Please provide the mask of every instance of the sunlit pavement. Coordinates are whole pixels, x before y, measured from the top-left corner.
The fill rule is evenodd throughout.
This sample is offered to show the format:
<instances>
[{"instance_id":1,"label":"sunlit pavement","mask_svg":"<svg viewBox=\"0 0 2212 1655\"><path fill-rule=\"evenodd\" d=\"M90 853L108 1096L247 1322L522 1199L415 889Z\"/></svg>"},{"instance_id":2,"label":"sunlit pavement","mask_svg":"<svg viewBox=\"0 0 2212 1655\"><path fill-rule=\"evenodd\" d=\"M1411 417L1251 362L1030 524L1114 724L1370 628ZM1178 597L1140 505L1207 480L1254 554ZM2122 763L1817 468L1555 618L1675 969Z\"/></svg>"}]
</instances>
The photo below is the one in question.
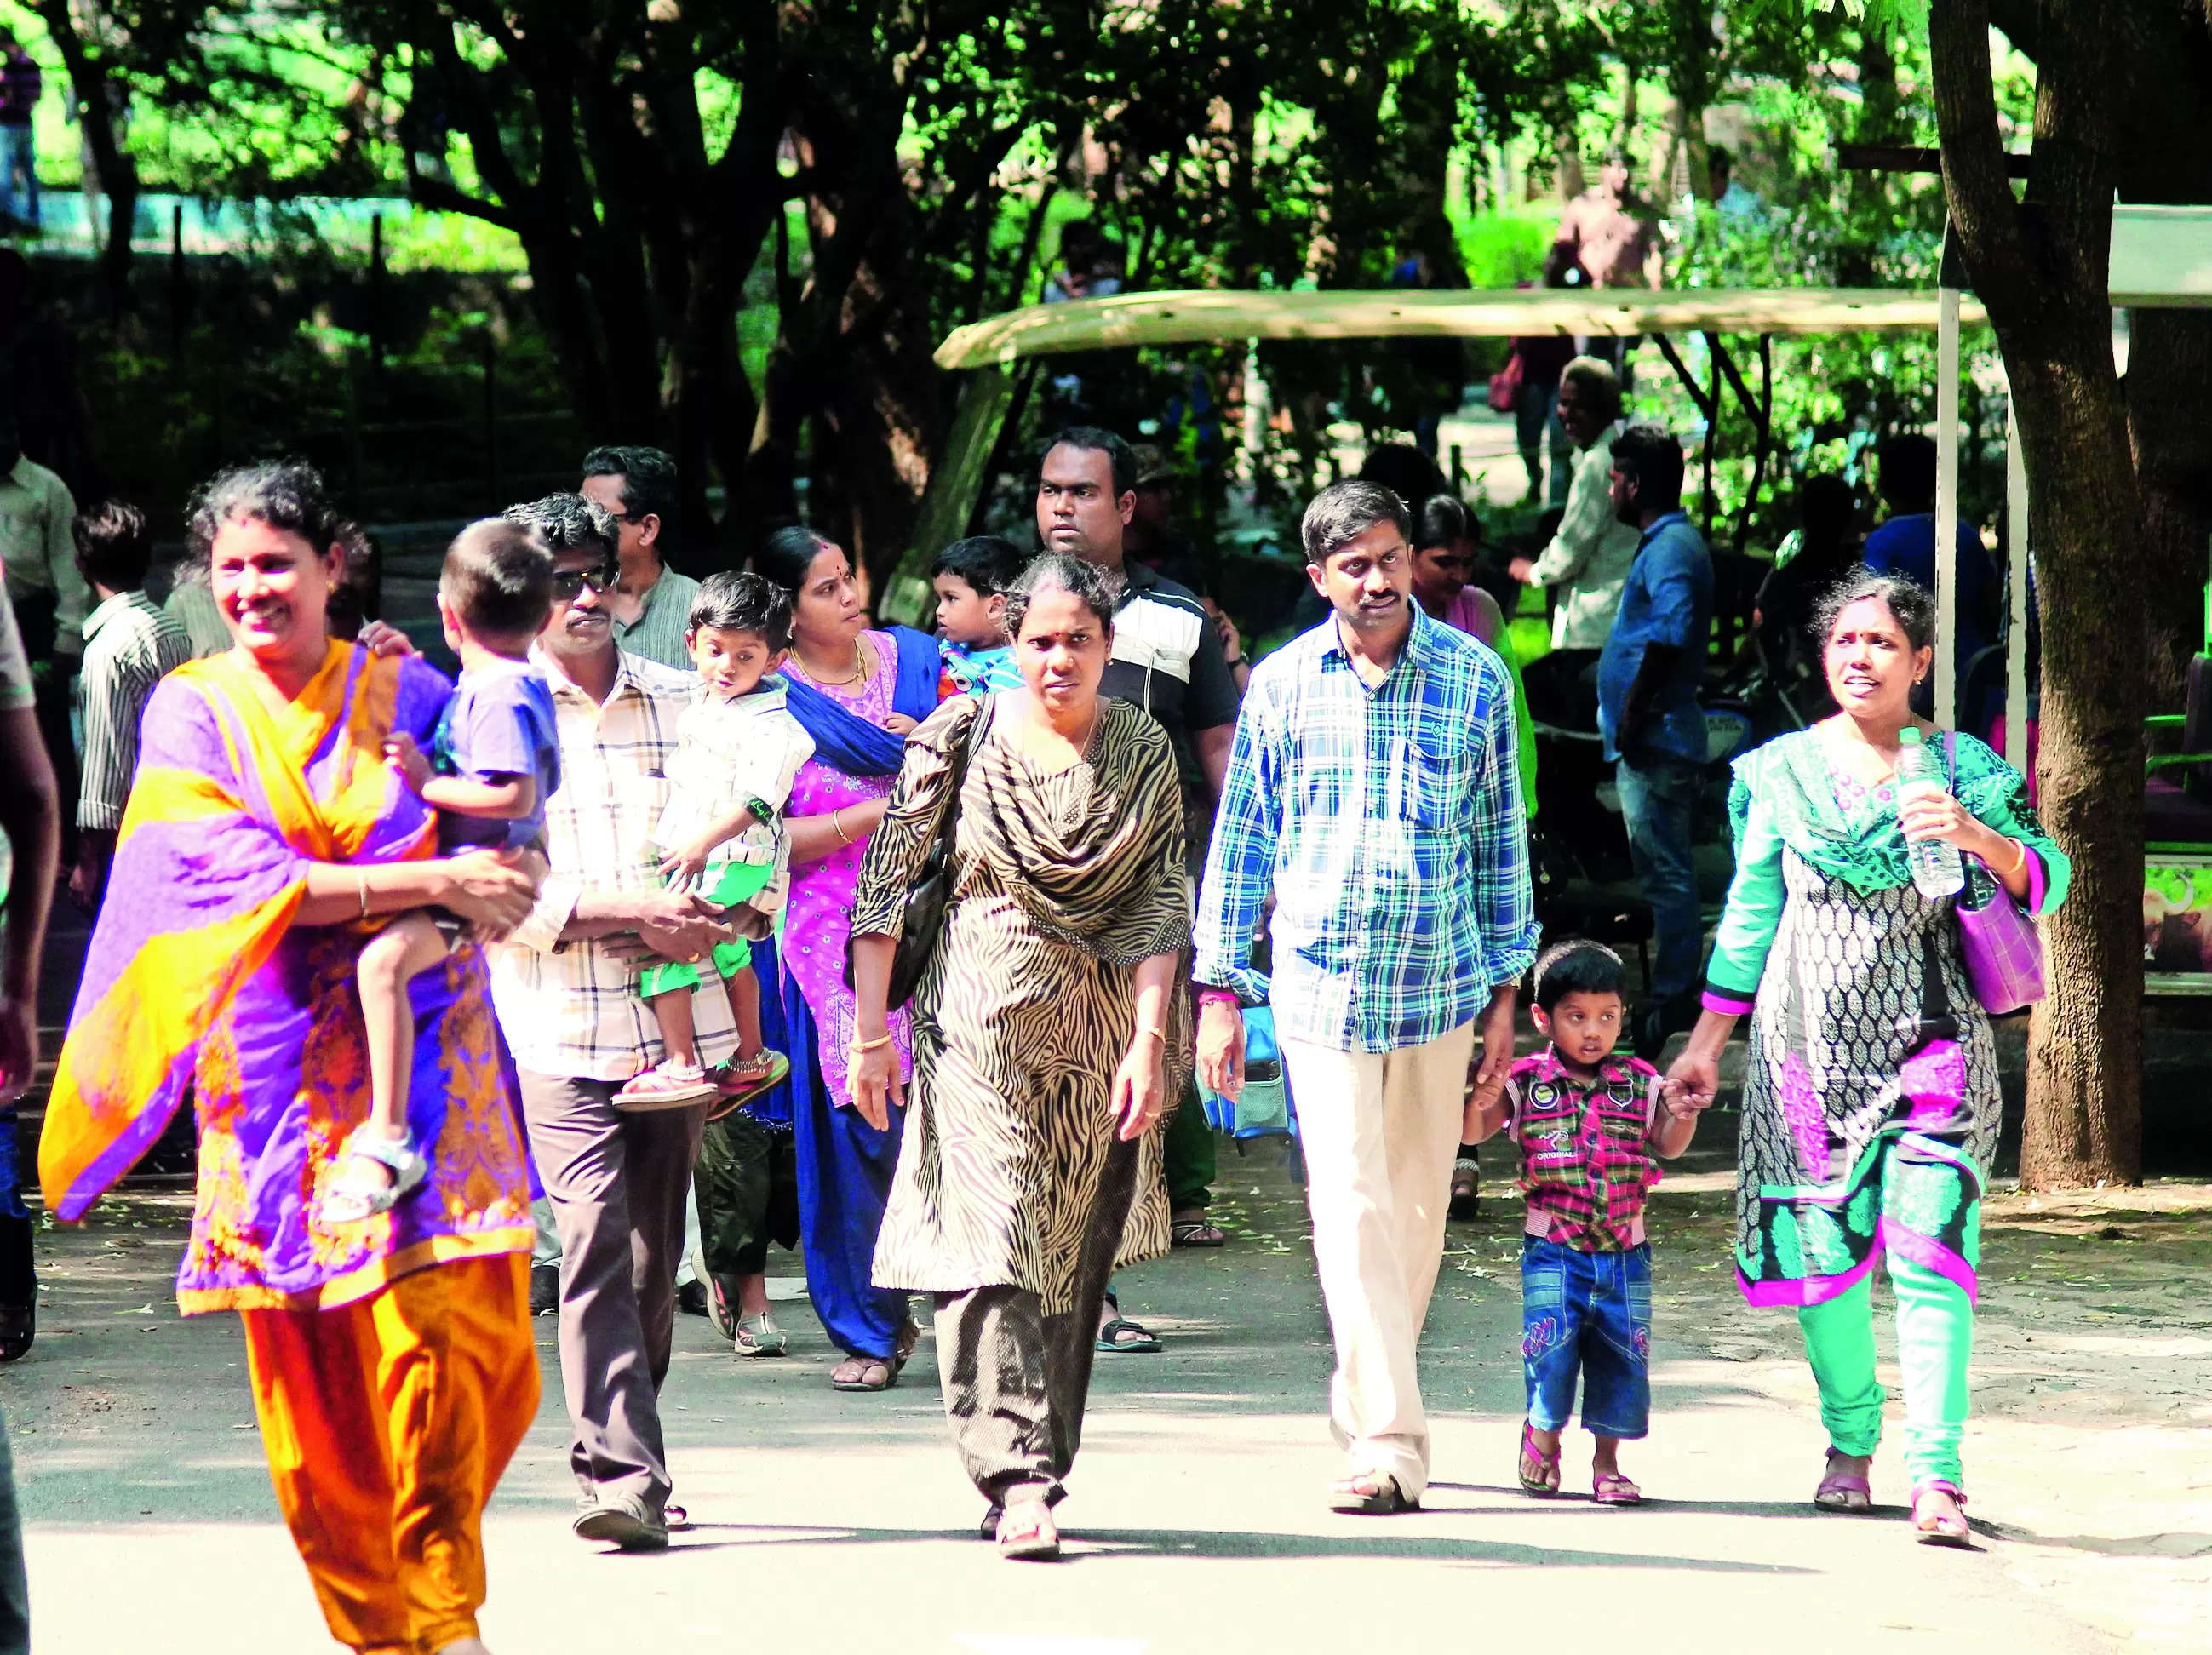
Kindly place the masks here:
<instances>
[{"instance_id":1,"label":"sunlit pavement","mask_svg":"<svg viewBox=\"0 0 2212 1655\"><path fill-rule=\"evenodd\" d=\"M1501 1199L1455 1239L1425 1348L1437 1477L1422 1513L1383 1520L1333 1516L1322 1498L1338 1466L1322 1416L1328 1352L1296 1191L1269 1155L1224 1159L1223 1216L1241 1234L1225 1252L1176 1254L1124 1274L1123 1303L1168 1337L1164 1355L1100 1358L1090 1428L1062 1516L1070 1555L1060 1566L1006 1563L973 1534L981 1503L960 1476L944 1434L929 1343L890 1394L839 1396L825 1384L832 1355L803 1302L781 1306L794 1354L781 1361L738 1362L698 1319L682 1319L664 1406L678 1492L697 1525L660 1556L605 1555L572 1538L552 1321L539 1321L547 1401L489 1517L487 1640L502 1655L562 1650L898 1647L901 1651L1204 1652L1468 1646L1580 1634L1658 1648L1943 1649L1946 1652L2103 1650L2106 1639L2018 1581L2019 1547L1990 1536L1965 1555L1911 1543L1894 1458L1877 1466L1878 1516L1854 1520L1810 1511L1822 1436L1783 1322L1737 1312L1723 1327L1666 1305L1671 1258L1662 1240L1654 1436L1624 1458L1652 1500L1643 1510L1599 1510L1588 1502L1587 1438L1570 1435L1566 1499L1530 1501L1511 1482L1520 1388L1511 1208ZM41 1343L0 1385L15 1440L40 1655L139 1649L275 1655L330 1646L266 1484L234 1318L177 1319L162 1286L181 1209L176 1199L131 1205L82 1235L52 1238ZM1992 1485L2033 1470L2043 1434L1995 1421L1969 1443ZM1723 1334L1761 1337L1769 1361L1714 1342Z\"/></svg>"}]
</instances>

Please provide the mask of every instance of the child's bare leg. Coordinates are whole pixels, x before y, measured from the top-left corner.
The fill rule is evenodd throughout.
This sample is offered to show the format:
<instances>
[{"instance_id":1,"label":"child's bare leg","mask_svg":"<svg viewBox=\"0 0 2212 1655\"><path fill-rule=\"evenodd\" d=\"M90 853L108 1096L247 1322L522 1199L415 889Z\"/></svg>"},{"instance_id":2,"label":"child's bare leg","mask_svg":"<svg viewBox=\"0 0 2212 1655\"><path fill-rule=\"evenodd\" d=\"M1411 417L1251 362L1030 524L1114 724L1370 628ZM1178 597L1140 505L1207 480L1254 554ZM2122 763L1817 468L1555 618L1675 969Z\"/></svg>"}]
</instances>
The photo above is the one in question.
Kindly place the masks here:
<instances>
[{"instance_id":1,"label":"child's bare leg","mask_svg":"<svg viewBox=\"0 0 2212 1655\"><path fill-rule=\"evenodd\" d=\"M764 1274L741 1275L734 1278L737 1286L738 1313L741 1318L750 1318L768 1312L770 1306Z\"/></svg>"},{"instance_id":2,"label":"child's bare leg","mask_svg":"<svg viewBox=\"0 0 2212 1655\"><path fill-rule=\"evenodd\" d=\"M652 997L649 1000L665 1047L665 1062L684 1068L697 1066L690 988L676 988Z\"/></svg>"},{"instance_id":3,"label":"child's bare leg","mask_svg":"<svg viewBox=\"0 0 2212 1655\"><path fill-rule=\"evenodd\" d=\"M1595 1477L1618 1475L1620 1470L1618 1455L1621 1440L1602 1435L1595 1435L1593 1461L1593 1473ZM1558 1434L1553 1434L1555 1444Z\"/></svg>"},{"instance_id":4,"label":"child's bare leg","mask_svg":"<svg viewBox=\"0 0 2212 1655\"><path fill-rule=\"evenodd\" d=\"M368 1124L384 1137L398 1140L405 1136L415 1029L408 991L412 978L443 960L448 951L446 940L428 913L418 911L403 915L363 945L356 968L369 1062L372 1101Z\"/></svg>"},{"instance_id":5,"label":"child's bare leg","mask_svg":"<svg viewBox=\"0 0 2212 1655\"><path fill-rule=\"evenodd\" d=\"M732 972L726 980L725 985L738 1034L737 1059L741 1063L749 1062L761 1052L764 1042L760 1021L760 991L757 976L749 964Z\"/></svg>"}]
</instances>

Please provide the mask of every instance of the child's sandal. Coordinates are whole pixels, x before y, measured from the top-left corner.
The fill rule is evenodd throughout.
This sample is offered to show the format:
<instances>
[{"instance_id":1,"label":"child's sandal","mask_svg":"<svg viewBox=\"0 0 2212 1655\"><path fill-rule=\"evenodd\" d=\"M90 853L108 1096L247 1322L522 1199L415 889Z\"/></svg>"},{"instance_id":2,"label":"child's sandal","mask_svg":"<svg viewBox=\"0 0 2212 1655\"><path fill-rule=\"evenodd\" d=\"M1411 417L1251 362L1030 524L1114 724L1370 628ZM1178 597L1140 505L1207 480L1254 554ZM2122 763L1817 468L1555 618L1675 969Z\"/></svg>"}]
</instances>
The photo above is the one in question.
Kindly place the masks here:
<instances>
[{"instance_id":1,"label":"child's sandal","mask_svg":"<svg viewBox=\"0 0 2212 1655\"><path fill-rule=\"evenodd\" d=\"M639 1112L684 1107L715 1097L717 1089L701 1068L664 1062L633 1077L612 1099L614 1108L623 1112Z\"/></svg>"},{"instance_id":2,"label":"child's sandal","mask_svg":"<svg viewBox=\"0 0 2212 1655\"><path fill-rule=\"evenodd\" d=\"M1532 1427L1524 1421L1516 1472L1521 1487L1530 1494L1547 1497L1557 1494L1560 1486L1560 1452L1557 1448L1547 1455L1534 1441Z\"/></svg>"},{"instance_id":3,"label":"child's sandal","mask_svg":"<svg viewBox=\"0 0 2212 1655\"><path fill-rule=\"evenodd\" d=\"M370 1133L365 1125L350 1135L343 1153L343 1169L320 1200L320 1215L326 1224L355 1223L388 1211L422 1185L429 1171L428 1158L416 1149L410 1138L394 1139ZM362 1161L384 1167L391 1175L387 1181L368 1176L350 1176Z\"/></svg>"},{"instance_id":4,"label":"child's sandal","mask_svg":"<svg viewBox=\"0 0 2212 1655\"><path fill-rule=\"evenodd\" d=\"M1595 1476L1593 1488L1593 1501L1599 1506L1637 1506L1642 1503L1641 1489L1631 1480L1618 1471Z\"/></svg>"}]
</instances>

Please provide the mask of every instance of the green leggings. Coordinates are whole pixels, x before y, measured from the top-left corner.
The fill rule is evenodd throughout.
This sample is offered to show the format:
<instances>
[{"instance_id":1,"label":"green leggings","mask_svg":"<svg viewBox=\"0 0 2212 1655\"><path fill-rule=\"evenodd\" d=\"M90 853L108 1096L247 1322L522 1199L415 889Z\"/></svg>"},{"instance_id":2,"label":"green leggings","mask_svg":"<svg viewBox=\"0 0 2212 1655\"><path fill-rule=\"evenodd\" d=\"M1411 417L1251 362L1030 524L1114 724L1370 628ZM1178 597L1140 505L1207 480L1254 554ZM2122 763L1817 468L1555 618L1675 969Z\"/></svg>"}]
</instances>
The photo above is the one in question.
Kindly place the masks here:
<instances>
[{"instance_id":1,"label":"green leggings","mask_svg":"<svg viewBox=\"0 0 2212 1655\"><path fill-rule=\"evenodd\" d=\"M1968 1373L1973 1337L1973 1305L1965 1288L1940 1272L1891 1252L1884 1256L1896 1300L1899 1354L1905 1409L1905 1458L1915 1488L1936 1480L1962 1486L1960 1446L1969 1405ZM1855 1456L1872 1456L1881 1437L1884 1390L1877 1377L1869 1275L1838 1298L1797 1311L1820 1396L1822 1418L1835 1451Z\"/></svg>"}]
</instances>

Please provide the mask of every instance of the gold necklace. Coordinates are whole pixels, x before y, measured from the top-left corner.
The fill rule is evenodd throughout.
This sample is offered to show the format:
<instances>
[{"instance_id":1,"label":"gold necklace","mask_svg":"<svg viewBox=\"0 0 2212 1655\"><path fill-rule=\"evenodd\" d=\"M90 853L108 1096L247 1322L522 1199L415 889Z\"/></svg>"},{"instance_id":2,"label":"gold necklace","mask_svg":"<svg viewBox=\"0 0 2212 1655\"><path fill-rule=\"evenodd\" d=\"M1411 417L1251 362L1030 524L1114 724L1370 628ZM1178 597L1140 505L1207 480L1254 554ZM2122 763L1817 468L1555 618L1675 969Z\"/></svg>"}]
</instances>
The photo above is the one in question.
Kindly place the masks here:
<instances>
[{"instance_id":1,"label":"gold necklace","mask_svg":"<svg viewBox=\"0 0 2212 1655\"><path fill-rule=\"evenodd\" d=\"M818 684L842 688L850 687L863 681L866 676L866 658L860 640L856 638L854 642L854 670L850 676L841 678L832 678L804 668Z\"/></svg>"}]
</instances>

